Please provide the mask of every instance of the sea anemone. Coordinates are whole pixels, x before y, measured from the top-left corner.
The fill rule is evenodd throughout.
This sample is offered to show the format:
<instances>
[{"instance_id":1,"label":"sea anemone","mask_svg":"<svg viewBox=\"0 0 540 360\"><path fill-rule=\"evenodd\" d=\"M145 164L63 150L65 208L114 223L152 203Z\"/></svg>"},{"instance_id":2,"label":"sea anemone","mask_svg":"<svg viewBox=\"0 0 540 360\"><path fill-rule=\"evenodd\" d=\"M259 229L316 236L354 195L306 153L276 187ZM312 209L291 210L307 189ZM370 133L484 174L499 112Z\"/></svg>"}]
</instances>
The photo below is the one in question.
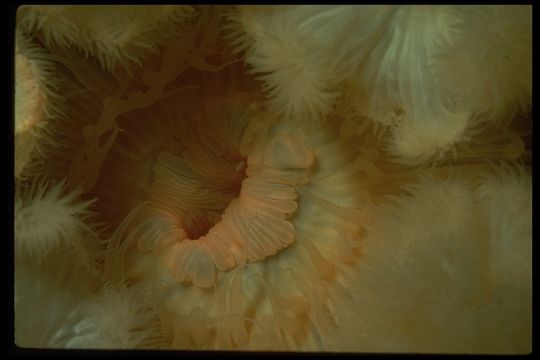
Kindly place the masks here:
<instances>
[{"instance_id":1,"label":"sea anemone","mask_svg":"<svg viewBox=\"0 0 540 360\"><path fill-rule=\"evenodd\" d=\"M115 349L132 349L138 347L156 347L161 343L159 324L152 305L145 296L144 288L139 286L129 288L124 285L118 285L106 284L98 294L88 298L81 302L76 310L79 316L75 321L76 332L66 345L67 348Z\"/></svg>"},{"instance_id":2,"label":"sea anemone","mask_svg":"<svg viewBox=\"0 0 540 360\"><path fill-rule=\"evenodd\" d=\"M439 159L458 144L470 141L469 131L484 121L500 122L528 110L531 87L531 36L530 7L478 7L474 8L447 6L284 6L259 9L239 7L239 16L229 16L235 30L242 24L245 34L235 32L238 49L246 49L246 61L264 84L272 109L291 118L323 118L332 112L341 92L353 87L358 95L351 99L364 116L385 125L393 125L387 151L400 161L415 164Z\"/></svg>"},{"instance_id":3,"label":"sea anemone","mask_svg":"<svg viewBox=\"0 0 540 360\"><path fill-rule=\"evenodd\" d=\"M530 107L532 84L532 43L531 32L532 16L529 6L479 6L454 9L457 21L454 25L454 37L441 55L439 76L456 105L479 118L477 121L496 123L506 123L518 114L527 114ZM500 76L493 76L496 72Z\"/></svg>"},{"instance_id":4,"label":"sea anemone","mask_svg":"<svg viewBox=\"0 0 540 360\"><path fill-rule=\"evenodd\" d=\"M375 221L368 229L369 235L363 240L363 258L355 278L349 280L358 284L353 292L358 304L349 315L358 319L354 328L366 335L361 340L366 351L375 351L384 345L388 352L501 353L523 353L529 351L531 344L530 334L532 302L530 294L532 261L530 255L531 235L530 179L522 167L515 169L498 169L490 174L486 172L479 176L452 178L426 178L407 187L407 197L395 198L376 211ZM518 207L526 215L508 226ZM514 195L509 203L504 203L504 197ZM432 207L433 202L440 204L436 209ZM358 345L351 343L347 348L353 348ZM494 191L487 194L487 187ZM505 248L510 242L512 249Z\"/></svg>"},{"instance_id":5,"label":"sea anemone","mask_svg":"<svg viewBox=\"0 0 540 360\"><path fill-rule=\"evenodd\" d=\"M97 236L89 223L92 213L88 210L93 201L80 201L80 192L75 191L63 195L65 181L48 187L46 182L36 182L32 184L16 190L15 201L14 227L15 231L15 251L18 256L25 256L40 261L49 253L83 246L84 238L96 238Z\"/></svg>"},{"instance_id":6,"label":"sea anemone","mask_svg":"<svg viewBox=\"0 0 540 360\"><path fill-rule=\"evenodd\" d=\"M525 114L530 94L521 86L504 102L523 105L523 111L493 111L463 101L448 75L444 53L461 43L471 21L458 7L340 6L181 6L107 7L29 6L19 9L17 25L53 65L51 74L63 99L61 117L41 122L55 144L25 176L17 176L15 199L15 341L20 347L57 348L139 348L170 349L524 353L531 349L530 118ZM35 319L31 315L38 297L46 310ZM527 24L509 38L526 39ZM14 156L23 156L26 147L17 145ZM491 52L498 41L481 42ZM28 96L18 90L17 101L24 102ZM502 158L516 163L494 166ZM481 103L496 101L483 95ZM31 107L40 113L42 103Z\"/></svg>"},{"instance_id":7,"label":"sea anemone","mask_svg":"<svg viewBox=\"0 0 540 360\"><path fill-rule=\"evenodd\" d=\"M61 115L61 107L62 98L57 91L58 84L52 75L55 71L51 55L32 40L31 36L21 30L16 30L15 39L15 116L14 126L16 154L14 161L15 165L15 177L19 179L29 178L40 174L36 167L45 156L48 151L55 146L54 135L49 128L48 123L56 117Z\"/></svg>"},{"instance_id":8,"label":"sea anemone","mask_svg":"<svg viewBox=\"0 0 540 360\"><path fill-rule=\"evenodd\" d=\"M162 41L171 23L182 22L185 18L190 16L193 10L190 6L72 6L61 6L37 5L21 7L18 11L18 26L28 32L39 31L44 35L44 40L47 45L55 44L67 49L74 48L81 51L87 56L94 56L103 68L112 71L118 66L128 67L135 63L140 63L139 54L145 50L153 49L159 41Z\"/></svg>"},{"instance_id":9,"label":"sea anemone","mask_svg":"<svg viewBox=\"0 0 540 360\"><path fill-rule=\"evenodd\" d=\"M66 348L76 332L75 327L80 315L79 304L93 294L97 290L98 282L97 273L80 262L80 256L78 251L72 248L63 252L49 253L44 261L36 261L32 258L15 256L14 312L15 318L15 341L18 346L25 348Z\"/></svg>"}]
</instances>

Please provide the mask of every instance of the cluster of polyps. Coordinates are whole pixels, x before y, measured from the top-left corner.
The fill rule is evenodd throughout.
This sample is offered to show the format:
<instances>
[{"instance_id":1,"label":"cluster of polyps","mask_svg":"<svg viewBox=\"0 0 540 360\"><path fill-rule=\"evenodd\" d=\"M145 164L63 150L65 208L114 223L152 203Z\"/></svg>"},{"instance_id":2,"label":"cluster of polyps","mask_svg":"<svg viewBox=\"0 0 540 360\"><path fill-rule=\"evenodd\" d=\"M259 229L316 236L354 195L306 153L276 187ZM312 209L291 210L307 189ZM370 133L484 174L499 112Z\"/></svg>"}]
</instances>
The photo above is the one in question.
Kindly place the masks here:
<instances>
[{"instance_id":1,"label":"cluster of polyps","mask_svg":"<svg viewBox=\"0 0 540 360\"><path fill-rule=\"evenodd\" d=\"M229 9L233 23L223 27L221 8L201 7L168 21L177 9L155 8L145 16L141 9L131 9L119 24L110 21L118 9L102 18L96 15L106 8L30 8L20 23L57 66L53 72L62 84L65 117L54 122L42 121L41 102L18 102L31 117L15 124L18 137L41 124L58 128L54 140L60 150L45 155L39 176L68 181L69 195L62 186L28 186L22 178L35 176L21 169L16 199L17 323L20 345L51 347L144 347L404 351L461 350L526 349L530 263L528 216L528 172L483 178L486 159L518 159L528 152L523 138L529 135L529 118L517 132L505 123L501 131L468 126L493 121L500 115L511 116L528 103L527 8L520 8L507 16L499 10L477 8L470 17L460 8L376 7L274 7ZM504 77L494 77L489 65L461 95L462 86L441 75L433 65L455 66L461 80L484 66L487 53L472 51L469 33L478 41L485 33L476 20L507 19L490 30L498 36L506 32L503 50L513 55L496 54L493 68L510 61ZM18 85L42 86L22 64L33 56L18 57ZM446 181L448 174L466 174L483 186L477 201L468 182ZM244 60L265 84L261 87L249 78L235 50L247 50ZM498 323L526 340L499 342ZM403 196L403 186L428 173L434 177L409 191L412 196ZM90 208L108 228L96 235L89 221ZM453 40L447 65L437 49L440 40ZM47 309L38 320L28 315L38 297ZM221 38L222 29L232 30L234 50ZM434 159L442 166L422 168L410 164ZM21 162L33 150L22 145L15 150ZM486 334L480 346L464 329ZM472 322L446 327L463 314ZM510 299L508 287L516 286L521 297ZM147 41L156 54L138 53ZM488 48L500 45L490 38L481 44ZM475 140L461 149L456 145L470 137ZM397 195L397 205L379 195ZM489 115L496 98L505 100ZM455 164L444 154L455 149ZM467 61L477 64L468 69L458 67ZM488 312L478 308L484 301L491 305ZM492 203L487 200L494 194L504 194ZM493 211L473 202L492 204ZM481 209L472 222L471 209ZM458 27L457 38L447 31ZM91 10L88 21L81 9ZM128 67L141 60L142 68ZM516 207L500 206L515 200Z\"/></svg>"}]
</instances>

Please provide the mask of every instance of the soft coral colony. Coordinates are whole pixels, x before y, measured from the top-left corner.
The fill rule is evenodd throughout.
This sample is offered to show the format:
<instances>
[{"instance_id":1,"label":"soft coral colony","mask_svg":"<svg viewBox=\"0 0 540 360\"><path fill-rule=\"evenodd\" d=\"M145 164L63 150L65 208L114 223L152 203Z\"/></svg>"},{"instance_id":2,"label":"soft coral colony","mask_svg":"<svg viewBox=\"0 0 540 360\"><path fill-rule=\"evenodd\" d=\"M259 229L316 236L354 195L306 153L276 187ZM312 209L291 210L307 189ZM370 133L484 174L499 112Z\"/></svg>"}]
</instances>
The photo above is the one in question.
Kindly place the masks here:
<instances>
[{"instance_id":1,"label":"soft coral colony","mask_svg":"<svg viewBox=\"0 0 540 360\"><path fill-rule=\"evenodd\" d=\"M531 6L164 6L23 6L17 12L15 63L15 343L24 348L116 348L350 351L371 352L521 353L531 352L531 241Z\"/></svg>"}]
</instances>

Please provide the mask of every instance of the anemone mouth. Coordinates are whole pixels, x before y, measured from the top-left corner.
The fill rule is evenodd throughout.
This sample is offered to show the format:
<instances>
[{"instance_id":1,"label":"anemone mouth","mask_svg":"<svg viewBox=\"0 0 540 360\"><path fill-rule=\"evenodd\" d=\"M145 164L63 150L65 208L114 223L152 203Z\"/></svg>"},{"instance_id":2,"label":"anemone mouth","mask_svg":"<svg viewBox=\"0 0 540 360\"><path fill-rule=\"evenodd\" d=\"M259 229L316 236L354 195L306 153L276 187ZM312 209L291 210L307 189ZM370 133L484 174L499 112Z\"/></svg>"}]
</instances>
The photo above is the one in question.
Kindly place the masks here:
<instances>
[{"instance_id":1,"label":"anemone mouth","mask_svg":"<svg viewBox=\"0 0 540 360\"><path fill-rule=\"evenodd\" d=\"M209 229L217 223L222 213L231 201L238 196L245 175L246 157L241 154L238 147L241 136L246 125L246 120L256 116L257 107L246 93L241 93L231 98L211 97L205 103L204 111L196 115L194 121L187 124L181 133L173 134L166 148L158 153L152 169L152 183L147 192L147 199L157 207L166 209L179 219L186 234L191 239L197 239L207 234ZM233 127L229 127L229 117L240 116L238 123Z\"/></svg>"},{"instance_id":2,"label":"anemone mouth","mask_svg":"<svg viewBox=\"0 0 540 360\"><path fill-rule=\"evenodd\" d=\"M224 271L251 261L260 261L289 246L294 240L294 227L290 220L297 207L294 185L307 182L306 170L313 164L313 153L290 135L280 133L269 134L273 118L267 113L244 91L228 96L212 96L205 101L203 111L195 113L192 119L186 119L173 131L162 138L150 166L146 166L147 178L143 201L126 216L112 237L111 244L126 249L134 244L140 252L153 252L158 254L177 280L205 288L214 284L217 271ZM128 152L136 157L138 152ZM111 151L111 160L116 152Z\"/></svg>"}]
</instances>

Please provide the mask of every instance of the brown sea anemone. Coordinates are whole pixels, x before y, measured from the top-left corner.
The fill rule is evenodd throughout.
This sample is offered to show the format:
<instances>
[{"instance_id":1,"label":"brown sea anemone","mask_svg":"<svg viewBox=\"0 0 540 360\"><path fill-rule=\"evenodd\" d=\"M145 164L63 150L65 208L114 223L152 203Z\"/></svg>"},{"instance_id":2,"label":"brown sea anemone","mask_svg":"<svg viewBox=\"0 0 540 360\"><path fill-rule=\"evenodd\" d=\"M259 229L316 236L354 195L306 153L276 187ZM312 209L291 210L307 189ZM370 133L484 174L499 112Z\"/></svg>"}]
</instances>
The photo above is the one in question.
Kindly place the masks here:
<instances>
[{"instance_id":1,"label":"brown sea anemone","mask_svg":"<svg viewBox=\"0 0 540 360\"><path fill-rule=\"evenodd\" d=\"M457 22L458 10L381 7L241 7L195 6L94 7L32 6L19 9L17 30L54 65L55 93L62 94L61 116L47 116L42 105L22 102L33 121L16 113L17 136L41 123L54 138L30 167L21 166L17 173L15 218L16 342L23 347L377 351L450 352L526 352L530 350L530 224L527 212L530 208L530 118L516 110L529 94L524 80L515 83L516 92L502 99L512 108L498 127L487 126L485 106L446 98L455 90L453 82L437 75L442 69L429 67L439 54L438 43ZM17 88L42 89L37 76L17 65ZM43 298L49 315L35 320L28 316L32 298ZM29 157L44 140L36 137L32 146L16 145L16 158ZM501 158L520 162L489 173L490 165ZM488 340L503 337L505 325L522 335L504 342ZM516 210L491 210L514 197ZM424 30L438 21L443 25L434 38ZM510 243L518 244L508 261L503 261ZM511 286L521 295L517 300L506 295ZM472 320L448 324L462 314ZM464 331L468 327L487 334L478 336ZM17 89L16 98L26 100L28 94ZM34 280L51 286L31 287ZM356 30L364 35L358 38L349 35ZM500 303L506 314L496 314Z\"/></svg>"}]
</instances>

